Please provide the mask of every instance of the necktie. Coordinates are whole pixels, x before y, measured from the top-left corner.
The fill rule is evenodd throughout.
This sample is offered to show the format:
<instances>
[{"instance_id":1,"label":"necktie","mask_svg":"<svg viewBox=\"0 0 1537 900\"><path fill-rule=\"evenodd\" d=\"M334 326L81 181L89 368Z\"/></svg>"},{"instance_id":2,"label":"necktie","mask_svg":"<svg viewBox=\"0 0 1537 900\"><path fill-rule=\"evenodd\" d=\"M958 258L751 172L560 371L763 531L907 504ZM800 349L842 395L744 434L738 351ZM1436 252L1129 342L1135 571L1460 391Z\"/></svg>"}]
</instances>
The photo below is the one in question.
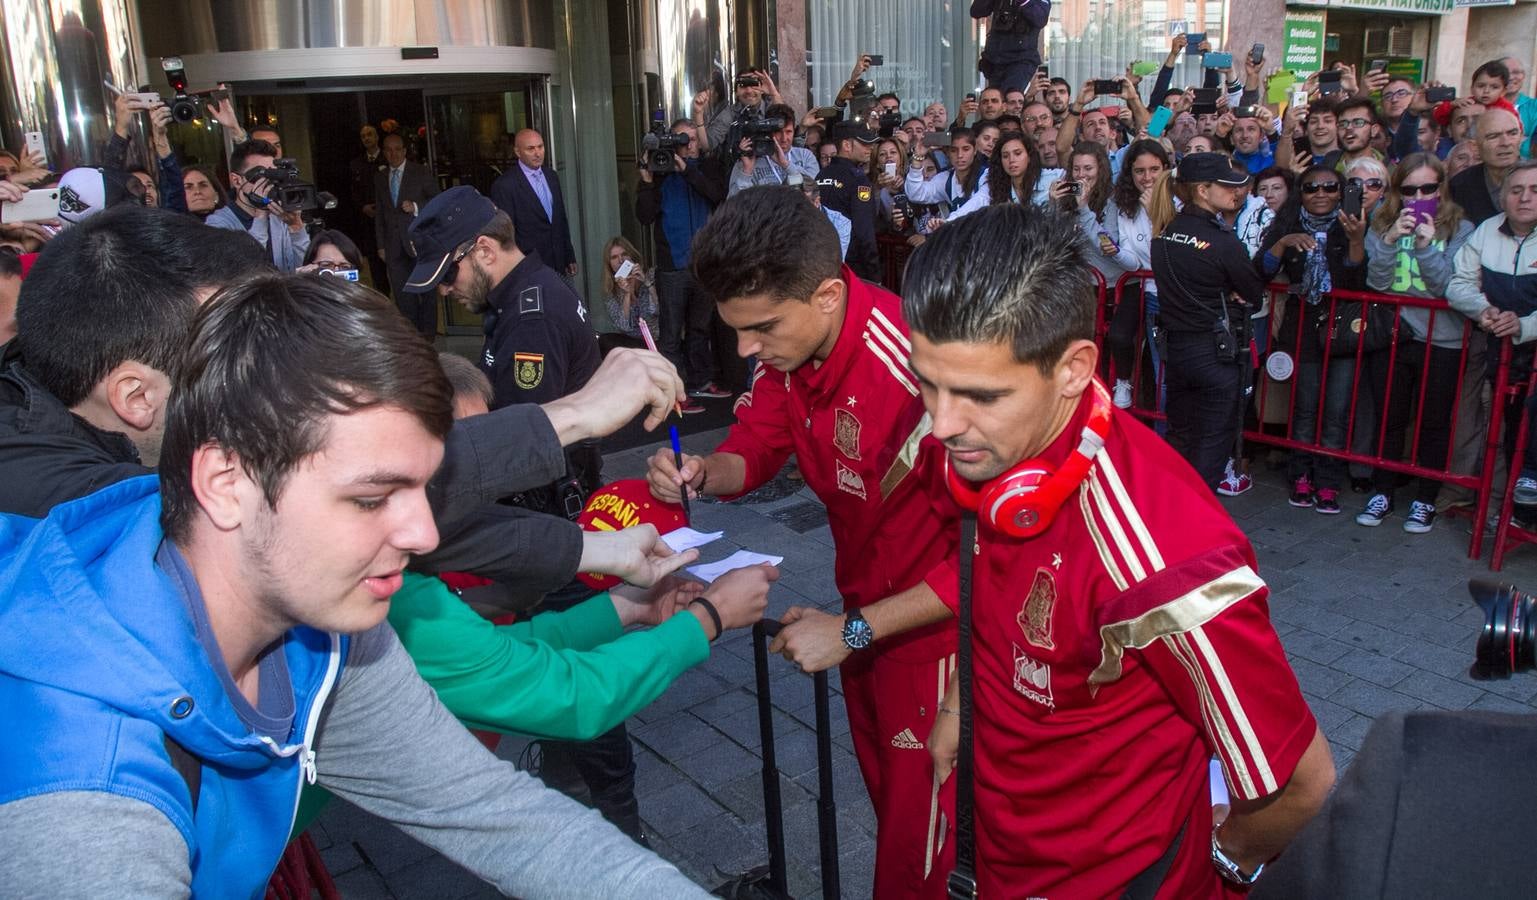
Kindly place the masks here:
<instances>
[{"instance_id":1,"label":"necktie","mask_svg":"<svg viewBox=\"0 0 1537 900\"><path fill-rule=\"evenodd\" d=\"M551 193L541 170L534 170L533 185L536 193L546 214L548 220L553 221L553 209Z\"/></svg>"},{"instance_id":2,"label":"necktie","mask_svg":"<svg viewBox=\"0 0 1537 900\"><path fill-rule=\"evenodd\" d=\"M390 189L392 206L399 207L399 194L403 167L399 168L392 168L390 174Z\"/></svg>"}]
</instances>

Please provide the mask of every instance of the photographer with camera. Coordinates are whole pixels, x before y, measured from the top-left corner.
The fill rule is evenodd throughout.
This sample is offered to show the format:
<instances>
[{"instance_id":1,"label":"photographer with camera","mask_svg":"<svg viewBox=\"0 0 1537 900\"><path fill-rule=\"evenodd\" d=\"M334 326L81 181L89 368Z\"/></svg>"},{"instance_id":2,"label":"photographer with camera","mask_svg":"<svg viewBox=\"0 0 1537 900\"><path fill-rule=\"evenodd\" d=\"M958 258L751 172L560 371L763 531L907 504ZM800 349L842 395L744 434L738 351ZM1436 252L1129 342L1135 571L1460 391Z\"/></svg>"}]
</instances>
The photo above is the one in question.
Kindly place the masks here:
<instances>
[{"instance_id":1,"label":"photographer with camera","mask_svg":"<svg viewBox=\"0 0 1537 900\"><path fill-rule=\"evenodd\" d=\"M267 141L247 140L235 146L230 158L231 204L209 214L204 223L215 227L246 232L266 249L274 265L281 271L291 272L299 268L311 242L299 210L288 210L271 200L274 185L272 171L276 161L276 150Z\"/></svg>"},{"instance_id":2,"label":"photographer with camera","mask_svg":"<svg viewBox=\"0 0 1537 900\"><path fill-rule=\"evenodd\" d=\"M712 351L712 333L715 306L702 292L689 269L692 240L727 194L727 171L718 154L703 154L690 120L680 119L671 124L671 136L690 139L672 149L672 167L659 173L661 154L649 152L639 171L635 206L638 223L652 228L656 257L655 278L659 307L658 349L674 364L691 394L715 397L727 394L714 384L715 361ZM682 407L686 413L703 409L691 398Z\"/></svg>"},{"instance_id":3,"label":"photographer with camera","mask_svg":"<svg viewBox=\"0 0 1537 900\"><path fill-rule=\"evenodd\" d=\"M791 172L797 172L807 179L816 179L820 168L814 152L806 148L794 146L796 127L794 112L790 106L777 103L768 107L763 117L759 118L748 115L738 149L740 156L731 173L728 196L752 186L785 184Z\"/></svg>"},{"instance_id":4,"label":"photographer with camera","mask_svg":"<svg viewBox=\"0 0 1537 900\"><path fill-rule=\"evenodd\" d=\"M754 69L739 74L734 81L735 103L723 105L709 121L704 130L706 147L700 149L719 148L726 142L734 124L738 122L748 110L753 110L760 116L765 116L769 106L783 102L778 90L769 74L762 69ZM789 118L792 123L796 117L792 114Z\"/></svg>"},{"instance_id":5,"label":"photographer with camera","mask_svg":"<svg viewBox=\"0 0 1537 900\"><path fill-rule=\"evenodd\" d=\"M970 16L975 19L989 19L987 42L976 66L986 79L989 87L1025 89L1030 85L1036 69L1041 63L1040 51L1041 35L1050 17L1051 0L971 0Z\"/></svg>"}]
</instances>

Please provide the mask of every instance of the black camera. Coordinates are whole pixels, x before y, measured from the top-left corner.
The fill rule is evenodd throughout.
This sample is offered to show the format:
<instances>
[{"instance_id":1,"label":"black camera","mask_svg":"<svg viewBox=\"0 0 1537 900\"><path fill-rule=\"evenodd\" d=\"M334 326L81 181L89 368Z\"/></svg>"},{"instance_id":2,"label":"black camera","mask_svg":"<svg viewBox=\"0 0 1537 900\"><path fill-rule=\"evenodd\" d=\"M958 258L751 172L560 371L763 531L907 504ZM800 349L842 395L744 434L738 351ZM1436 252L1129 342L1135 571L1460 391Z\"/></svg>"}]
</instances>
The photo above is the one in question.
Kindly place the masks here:
<instances>
[{"instance_id":1,"label":"black camera","mask_svg":"<svg viewBox=\"0 0 1537 900\"><path fill-rule=\"evenodd\" d=\"M778 149L773 138L785 127L786 123L781 117L764 117L756 107L747 107L734 122L728 139L730 149L737 154L744 152L739 149L742 141L751 140L750 154L759 158L774 156Z\"/></svg>"},{"instance_id":2,"label":"black camera","mask_svg":"<svg viewBox=\"0 0 1537 900\"><path fill-rule=\"evenodd\" d=\"M761 87L761 80L758 76L750 74L741 74L735 80L735 85L737 88L746 87Z\"/></svg>"},{"instance_id":3,"label":"black camera","mask_svg":"<svg viewBox=\"0 0 1537 900\"><path fill-rule=\"evenodd\" d=\"M221 102L229 97L228 89L216 88L205 91L192 92L187 89L188 84L183 63L179 56L161 58L162 67L173 92L173 97L167 104L173 120L182 124L188 123L199 117L201 112L200 101L207 100Z\"/></svg>"},{"instance_id":4,"label":"black camera","mask_svg":"<svg viewBox=\"0 0 1537 900\"><path fill-rule=\"evenodd\" d=\"M245 198L254 205L264 207L275 204L287 211L311 212L337 208L337 199L329 193L318 191L314 184L303 181L299 173L295 160L288 158L276 159L271 167L255 167L244 173L243 177L248 183L264 179L272 185L267 197L260 197L247 193Z\"/></svg>"},{"instance_id":5,"label":"black camera","mask_svg":"<svg viewBox=\"0 0 1537 900\"><path fill-rule=\"evenodd\" d=\"M668 174L676 171L675 155L692 143L688 133L672 133L666 125L663 111L659 110L654 114L650 132L643 136L641 144L646 170L654 174Z\"/></svg>"},{"instance_id":6,"label":"black camera","mask_svg":"<svg viewBox=\"0 0 1537 900\"><path fill-rule=\"evenodd\" d=\"M1511 585L1475 578L1469 582L1469 591L1475 603L1484 610L1486 618L1476 643L1475 660L1468 672L1474 680L1508 679L1513 673L1530 672L1537 664L1537 637L1534 633L1533 617L1537 599Z\"/></svg>"},{"instance_id":7,"label":"black camera","mask_svg":"<svg viewBox=\"0 0 1537 900\"><path fill-rule=\"evenodd\" d=\"M880 114L878 121L878 133L881 138L891 138L902 122L902 117L900 111L887 111Z\"/></svg>"}]
</instances>

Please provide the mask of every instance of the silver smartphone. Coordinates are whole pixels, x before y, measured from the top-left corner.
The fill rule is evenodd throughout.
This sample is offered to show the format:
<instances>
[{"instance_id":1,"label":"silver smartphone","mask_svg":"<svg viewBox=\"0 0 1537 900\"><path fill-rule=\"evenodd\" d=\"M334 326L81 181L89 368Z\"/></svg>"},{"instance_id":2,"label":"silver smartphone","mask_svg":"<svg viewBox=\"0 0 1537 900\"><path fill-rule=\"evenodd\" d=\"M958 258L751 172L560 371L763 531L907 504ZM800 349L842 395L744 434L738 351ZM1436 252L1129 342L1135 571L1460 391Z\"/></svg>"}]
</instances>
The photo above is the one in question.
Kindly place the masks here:
<instances>
[{"instance_id":1,"label":"silver smartphone","mask_svg":"<svg viewBox=\"0 0 1537 900\"><path fill-rule=\"evenodd\" d=\"M57 188L40 188L27 191L20 200L0 203L0 223L6 224L55 220L59 218L59 201L60 193Z\"/></svg>"}]
</instances>

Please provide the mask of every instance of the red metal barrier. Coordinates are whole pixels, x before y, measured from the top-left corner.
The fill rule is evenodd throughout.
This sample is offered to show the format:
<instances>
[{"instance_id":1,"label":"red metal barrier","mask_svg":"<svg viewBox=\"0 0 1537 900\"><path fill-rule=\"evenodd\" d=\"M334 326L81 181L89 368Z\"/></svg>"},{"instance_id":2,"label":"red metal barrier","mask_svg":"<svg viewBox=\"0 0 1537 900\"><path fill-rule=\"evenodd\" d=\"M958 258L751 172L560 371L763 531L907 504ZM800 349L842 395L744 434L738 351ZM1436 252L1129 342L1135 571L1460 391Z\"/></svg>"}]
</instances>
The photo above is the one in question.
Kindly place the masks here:
<instances>
[{"instance_id":1,"label":"red metal barrier","mask_svg":"<svg viewBox=\"0 0 1537 900\"><path fill-rule=\"evenodd\" d=\"M1485 470L1491 473L1496 469L1496 454L1500 449L1504 410L1509 400L1521 401L1516 408L1521 411L1522 417L1513 451L1507 464L1509 469L1496 526L1490 565L1492 572L1502 568L1506 553L1523 543L1537 543L1537 532L1516 525L1513 518L1515 484L1521 474L1525 449L1531 437L1529 430L1531 419L1525 412L1525 402L1537 389L1537 369L1526 380L1510 383L1509 377L1512 349L1508 340L1502 347L1501 358L1494 388L1490 427L1485 457Z\"/></svg>"},{"instance_id":2,"label":"red metal barrier","mask_svg":"<svg viewBox=\"0 0 1537 900\"><path fill-rule=\"evenodd\" d=\"M906 264L914 249L908 242L908 236L888 233L877 234L877 242L882 274L882 284L891 292L900 294Z\"/></svg>"},{"instance_id":3,"label":"red metal barrier","mask_svg":"<svg viewBox=\"0 0 1537 900\"><path fill-rule=\"evenodd\" d=\"M307 832L289 842L267 887L265 900L312 900L313 895L318 892L321 900L340 900L340 895L320 854L313 841Z\"/></svg>"},{"instance_id":4,"label":"red metal barrier","mask_svg":"<svg viewBox=\"0 0 1537 900\"><path fill-rule=\"evenodd\" d=\"M1470 342L1486 338L1464 319L1458 352L1457 383L1452 401L1447 463L1437 470L1416 464L1424 422L1424 401L1431 374L1431 354L1427 352L1420 369L1412 421L1406 431L1403 458L1385 458L1381 454L1393 397L1394 378L1388 376L1382 397L1366 396L1379 414L1369 453L1352 452L1363 395L1362 377L1370 358L1363 340L1352 353L1335 354L1333 331L1326 331L1318 352L1321 358L1314 433L1310 440L1298 440L1293 429L1299 379L1295 371L1289 382L1284 412L1285 430L1279 434L1265 431L1265 424L1277 410L1269 410L1269 381L1258 358L1254 406L1259 426L1242 431L1246 442L1335 458L1348 463L1364 464L1415 477L1429 478L1474 490L1477 501L1468 557L1479 558L1492 484L1492 453L1497 452L1498 428L1501 404L1497 403L1486 441L1486 465L1477 473L1458 473L1451 468L1458 420L1464 412L1462 389L1469 362ZM1302 314L1285 285L1271 285L1271 315L1259 326L1269 329L1278 315L1313 315L1326 310L1331 321L1343 303L1362 303L1357 322L1368 323L1370 307L1389 307L1392 319L1390 344L1374 353L1386 353L1386 370L1392 374L1400 348L1399 337L1409 332L1401 317L1405 309L1425 309L1428 315L1426 333L1434 336L1437 316L1456 315L1444 300L1378 293L1338 290ZM1147 420L1165 419L1163 411L1148 400L1161 392L1146 390L1143 357L1146 348L1145 297L1140 284L1153 276L1148 270L1128 273L1119 279L1114 294L1116 303L1135 302L1142 306L1138 351L1132 376L1134 404L1131 411ZM1343 447L1324 446L1330 364L1341 359L1351 360L1351 385ZM1303 341L1314 339L1310 329L1299 324L1284 346L1274 342L1270 350L1286 350L1296 362L1303 358ZM1508 349L1501 357L1496 372L1497 392L1508 378ZM1101 309L1096 321L1108 321L1108 311Z\"/></svg>"}]
</instances>

